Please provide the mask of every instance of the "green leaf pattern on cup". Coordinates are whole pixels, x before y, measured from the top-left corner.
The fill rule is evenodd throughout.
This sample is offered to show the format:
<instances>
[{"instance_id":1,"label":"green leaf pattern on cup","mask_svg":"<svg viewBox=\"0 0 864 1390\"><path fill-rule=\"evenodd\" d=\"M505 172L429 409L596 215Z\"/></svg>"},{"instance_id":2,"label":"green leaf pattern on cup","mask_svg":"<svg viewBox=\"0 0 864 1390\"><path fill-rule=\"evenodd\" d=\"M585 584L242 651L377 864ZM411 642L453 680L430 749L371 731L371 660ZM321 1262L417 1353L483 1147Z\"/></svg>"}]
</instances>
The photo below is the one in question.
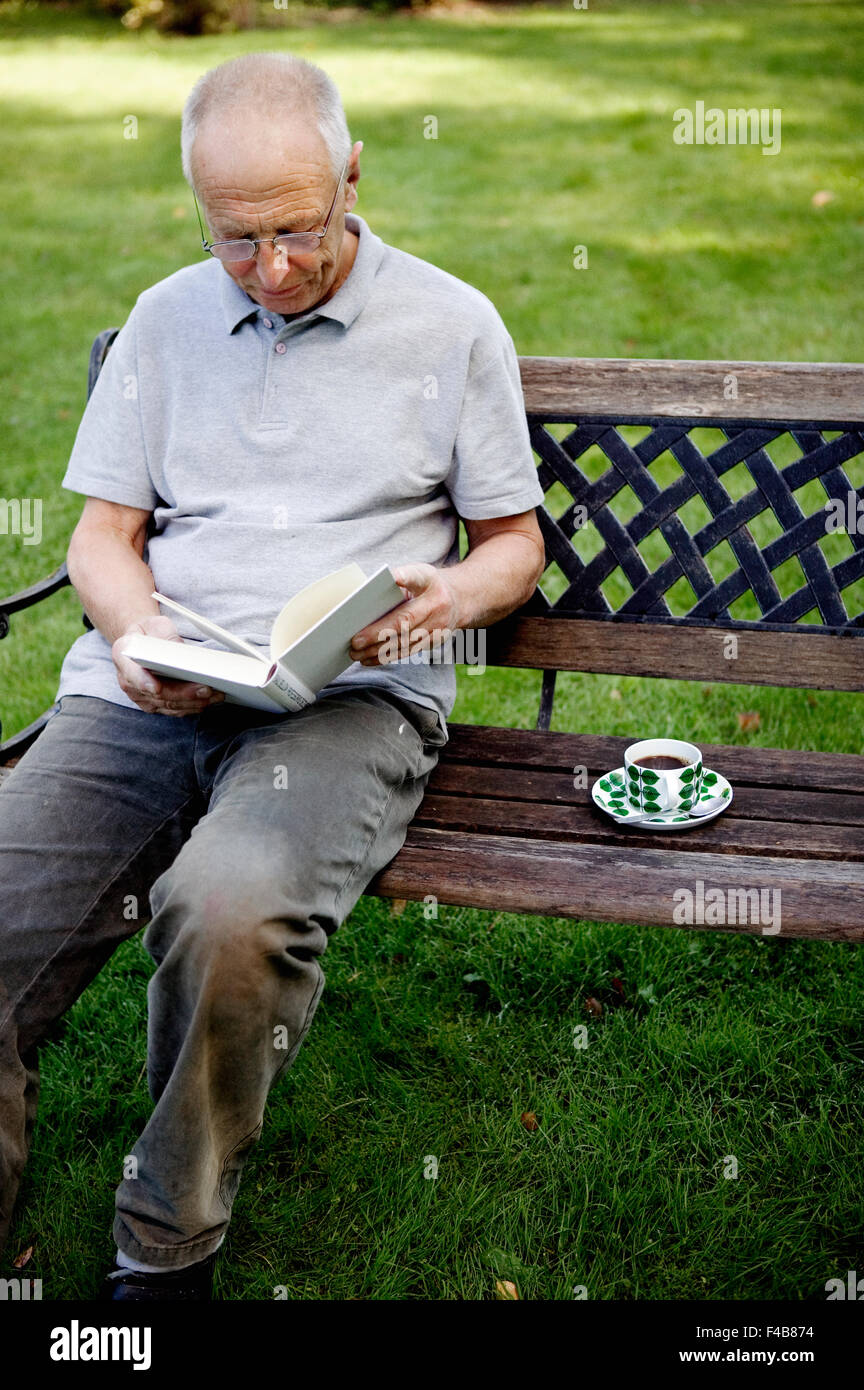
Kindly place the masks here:
<instances>
[{"instance_id":1,"label":"green leaf pattern on cup","mask_svg":"<svg viewBox=\"0 0 864 1390\"><path fill-rule=\"evenodd\" d=\"M628 769L628 798L631 805L638 810L660 812L659 774L652 769L631 765ZM701 758L697 763L684 769L680 775L681 786L677 798L667 811L681 810L689 812L702 791L703 785L717 783L717 773L704 774Z\"/></svg>"},{"instance_id":2,"label":"green leaf pattern on cup","mask_svg":"<svg viewBox=\"0 0 864 1390\"><path fill-rule=\"evenodd\" d=\"M646 815L652 824L692 821L692 809L697 802L728 800L731 795L729 785L714 772L704 772L701 761L685 771L691 774L688 778L681 776L681 794L677 805L666 811L660 810L658 779L652 769L645 769L650 774L646 779L641 776L642 769L630 768L617 770L604 775L595 785L595 793L602 806L622 821Z\"/></svg>"}]
</instances>

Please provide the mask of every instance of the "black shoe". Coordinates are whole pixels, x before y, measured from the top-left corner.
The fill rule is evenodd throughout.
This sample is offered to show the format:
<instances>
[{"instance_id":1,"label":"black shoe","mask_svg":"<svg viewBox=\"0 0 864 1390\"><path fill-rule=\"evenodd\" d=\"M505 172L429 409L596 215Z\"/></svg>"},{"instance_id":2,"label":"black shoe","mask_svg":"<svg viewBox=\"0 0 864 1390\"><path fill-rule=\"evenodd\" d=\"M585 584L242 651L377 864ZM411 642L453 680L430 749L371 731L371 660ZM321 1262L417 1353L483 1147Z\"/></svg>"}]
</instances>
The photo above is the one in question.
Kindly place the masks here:
<instances>
[{"instance_id":1,"label":"black shoe","mask_svg":"<svg viewBox=\"0 0 864 1390\"><path fill-rule=\"evenodd\" d=\"M114 1264L104 1280L97 1301L212 1301L212 1280L217 1251L205 1259L184 1269L170 1270L156 1274L125 1269Z\"/></svg>"}]
</instances>

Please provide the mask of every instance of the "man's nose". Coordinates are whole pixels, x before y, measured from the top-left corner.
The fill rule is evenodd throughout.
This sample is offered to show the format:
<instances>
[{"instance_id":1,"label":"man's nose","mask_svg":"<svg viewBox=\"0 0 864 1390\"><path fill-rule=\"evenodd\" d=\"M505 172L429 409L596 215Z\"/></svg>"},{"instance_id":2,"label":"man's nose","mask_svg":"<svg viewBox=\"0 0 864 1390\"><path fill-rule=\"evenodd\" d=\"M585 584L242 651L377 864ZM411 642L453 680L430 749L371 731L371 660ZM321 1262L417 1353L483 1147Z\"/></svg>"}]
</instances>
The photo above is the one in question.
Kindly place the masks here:
<instances>
[{"instance_id":1,"label":"man's nose","mask_svg":"<svg viewBox=\"0 0 864 1390\"><path fill-rule=\"evenodd\" d=\"M272 242L261 242L258 246L258 252L256 260L256 268L259 281L264 289L276 289L290 271L291 267L290 259L284 248L274 246Z\"/></svg>"}]
</instances>

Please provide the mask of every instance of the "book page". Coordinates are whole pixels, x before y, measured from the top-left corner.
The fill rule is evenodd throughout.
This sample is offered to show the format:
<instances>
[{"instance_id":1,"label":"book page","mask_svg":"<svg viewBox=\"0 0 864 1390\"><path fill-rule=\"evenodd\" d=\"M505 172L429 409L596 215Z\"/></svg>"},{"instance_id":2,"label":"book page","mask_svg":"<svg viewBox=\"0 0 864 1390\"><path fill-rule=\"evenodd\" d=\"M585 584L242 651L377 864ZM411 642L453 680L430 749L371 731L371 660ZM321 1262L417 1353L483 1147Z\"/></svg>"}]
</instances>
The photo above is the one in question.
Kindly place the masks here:
<instances>
[{"instance_id":1,"label":"book page","mask_svg":"<svg viewBox=\"0 0 864 1390\"><path fill-rule=\"evenodd\" d=\"M350 638L361 629L381 618L404 601L402 589L395 582L389 567L385 565L322 617L297 639L288 651L279 655L276 660L293 680L317 692L337 675L351 665Z\"/></svg>"},{"instance_id":2,"label":"book page","mask_svg":"<svg viewBox=\"0 0 864 1390\"><path fill-rule=\"evenodd\" d=\"M304 633L365 582L366 576L358 563L352 563L313 582L300 591L284 606L274 622L271 634L270 652L274 661L285 653Z\"/></svg>"}]
</instances>

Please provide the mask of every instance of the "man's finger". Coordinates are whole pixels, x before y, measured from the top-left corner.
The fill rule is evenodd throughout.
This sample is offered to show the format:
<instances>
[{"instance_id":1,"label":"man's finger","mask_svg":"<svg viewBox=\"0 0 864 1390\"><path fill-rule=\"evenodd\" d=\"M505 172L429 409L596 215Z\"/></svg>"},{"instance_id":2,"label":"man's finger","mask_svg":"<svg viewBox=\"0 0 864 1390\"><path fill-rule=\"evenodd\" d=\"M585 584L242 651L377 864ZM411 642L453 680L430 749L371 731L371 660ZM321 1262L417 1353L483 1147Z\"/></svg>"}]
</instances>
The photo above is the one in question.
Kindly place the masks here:
<instances>
[{"instance_id":1,"label":"man's finger","mask_svg":"<svg viewBox=\"0 0 864 1390\"><path fill-rule=\"evenodd\" d=\"M161 683L156 677L131 660L121 655L117 659L118 674L122 677L126 685L140 692L156 696L161 693Z\"/></svg>"},{"instance_id":2,"label":"man's finger","mask_svg":"<svg viewBox=\"0 0 864 1390\"><path fill-rule=\"evenodd\" d=\"M401 587L407 588L415 593L428 587L435 576L434 569L431 574L426 570L418 566L409 565L398 566L392 571L395 582Z\"/></svg>"}]
</instances>

